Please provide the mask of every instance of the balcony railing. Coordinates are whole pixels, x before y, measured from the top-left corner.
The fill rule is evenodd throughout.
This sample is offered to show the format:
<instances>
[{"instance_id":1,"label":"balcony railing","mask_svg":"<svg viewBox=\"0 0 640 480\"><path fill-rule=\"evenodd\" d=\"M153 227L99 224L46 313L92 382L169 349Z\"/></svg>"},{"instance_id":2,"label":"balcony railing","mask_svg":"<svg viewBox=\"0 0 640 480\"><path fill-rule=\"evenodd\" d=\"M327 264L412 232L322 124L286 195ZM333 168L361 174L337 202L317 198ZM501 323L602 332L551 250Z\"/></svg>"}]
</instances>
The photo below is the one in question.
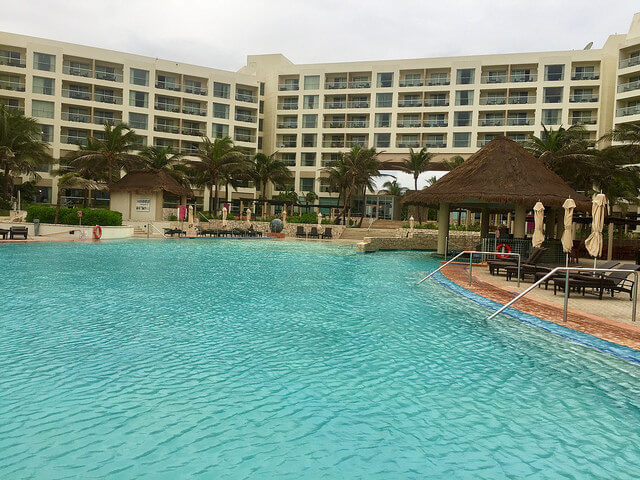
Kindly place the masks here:
<instances>
[{"instance_id":1,"label":"balcony railing","mask_svg":"<svg viewBox=\"0 0 640 480\"><path fill-rule=\"evenodd\" d=\"M423 125L425 126L423 127L447 127L449 123L445 120L433 120L429 119L424 121Z\"/></svg>"},{"instance_id":2,"label":"balcony railing","mask_svg":"<svg viewBox=\"0 0 640 480\"><path fill-rule=\"evenodd\" d=\"M168 133L178 134L180 131L180 129L178 125L161 124L154 124L154 131Z\"/></svg>"},{"instance_id":3,"label":"balcony railing","mask_svg":"<svg viewBox=\"0 0 640 480\"><path fill-rule=\"evenodd\" d=\"M294 129L297 128L297 122L278 122L277 124L277 128L290 128Z\"/></svg>"},{"instance_id":4,"label":"balcony railing","mask_svg":"<svg viewBox=\"0 0 640 480\"><path fill-rule=\"evenodd\" d=\"M185 135L197 136L201 137L205 135L205 131L202 128L198 127L193 127L183 126L182 129L182 134Z\"/></svg>"},{"instance_id":5,"label":"balcony railing","mask_svg":"<svg viewBox=\"0 0 640 480\"><path fill-rule=\"evenodd\" d=\"M510 82L517 83L522 83L535 82L537 79L537 74L511 74L510 77Z\"/></svg>"},{"instance_id":6,"label":"balcony railing","mask_svg":"<svg viewBox=\"0 0 640 480\"><path fill-rule=\"evenodd\" d=\"M399 148L416 148L420 147L420 141L418 140L401 140L397 141L396 146Z\"/></svg>"},{"instance_id":7,"label":"balcony railing","mask_svg":"<svg viewBox=\"0 0 640 480\"><path fill-rule=\"evenodd\" d=\"M208 91L207 89L202 87L190 85L184 85L183 90L186 93L198 95L207 95Z\"/></svg>"},{"instance_id":8,"label":"balcony railing","mask_svg":"<svg viewBox=\"0 0 640 480\"><path fill-rule=\"evenodd\" d=\"M196 148L192 146L184 146L180 148L180 153L185 154L194 154L199 152L200 151L199 148Z\"/></svg>"},{"instance_id":9,"label":"balcony railing","mask_svg":"<svg viewBox=\"0 0 640 480\"><path fill-rule=\"evenodd\" d=\"M369 108L370 104L371 103L367 100L352 100L348 102L348 107L351 108Z\"/></svg>"},{"instance_id":10,"label":"balcony railing","mask_svg":"<svg viewBox=\"0 0 640 480\"><path fill-rule=\"evenodd\" d=\"M594 72L574 72L571 78L573 80L599 80L599 74Z\"/></svg>"},{"instance_id":11,"label":"balcony railing","mask_svg":"<svg viewBox=\"0 0 640 480\"><path fill-rule=\"evenodd\" d=\"M504 74L498 75L487 75L481 76L481 83L486 84L506 83L508 78L506 72Z\"/></svg>"},{"instance_id":12,"label":"balcony railing","mask_svg":"<svg viewBox=\"0 0 640 480\"><path fill-rule=\"evenodd\" d=\"M341 109L346 108L346 102L326 102L325 104L325 108L330 109Z\"/></svg>"},{"instance_id":13,"label":"balcony railing","mask_svg":"<svg viewBox=\"0 0 640 480\"><path fill-rule=\"evenodd\" d=\"M343 120L339 120L337 121L327 121L323 122L323 127L326 128L345 128L347 123Z\"/></svg>"},{"instance_id":14,"label":"balcony railing","mask_svg":"<svg viewBox=\"0 0 640 480\"><path fill-rule=\"evenodd\" d=\"M410 128L421 127L423 122L419 119L402 119L397 121L397 126L401 128Z\"/></svg>"},{"instance_id":15,"label":"balcony railing","mask_svg":"<svg viewBox=\"0 0 640 480\"><path fill-rule=\"evenodd\" d=\"M350 120L352 121L347 121L346 124L348 128L365 128L369 127L369 121L363 120Z\"/></svg>"},{"instance_id":16,"label":"balcony railing","mask_svg":"<svg viewBox=\"0 0 640 480\"><path fill-rule=\"evenodd\" d=\"M640 114L640 104L632 106L624 107L616 109L616 116L627 116Z\"/></svg>"},{"instance_id":17,"label":"balcony railing","mask_svg":"<svg viewBox=\"0 0 640 480\"><path fill-rule=\"evenodd\" d=\"M428 140L424 142L424 146L430 148L446 148L446 142L440 141L436 141Z\"/></svg>"},{"instance_id":18,"label":"balcony railing","mask_svg":"<svg viewBox=\"0 0 640 480\"><path fill-rule=\"evenodd\" d=\"M117 82L123 82L123 75L120 73L101 70L97 69L100 67L96 67L95 76L96 79L101 80Z\"/></svg>"},{"instance_id":19,"label":"balcony railing","mask_svg":"<svg viewBox=\"0 0 640 480\"><path fill-rule=\"evenodd\" d=\"M283 110L297 110L298 108L298 104L296 103L278 103L277 106L278 109Z\"/></svg>"},{"instance_id":20,"label":"balcony railing","mask_svg":"<svg viewBox=\"0 0 640 480\"><path fill-rule=\"evenodd\" d=\"M561 103L562 101L562 96L560 95L546 95L543 100L544 103Z\"/></svg>"},{"instance_id":21,"label":"balcony railing","mask_svg":"<svg viewBox=\"0 0 640 480\"><path fill-rule=\"evenodd\" d=\"M323 147L336 148L344 148L345 145L344 140L323 140L322 145Z\"/></svg>"},{"instance_id":22,"label":"balcony railing","mask_svg":"<svg viewBox=\"0 0 640 480\"><path fill-rule=\"evenodd\" d=\"M99 125L104 125L105 123L109 123L110 125L114 125L120 123L121 123L121 119L106 116L94 115L93 123Z\"/></svg>"},{"instance_id":23,"label":"balcony railing","mask_svg":"<svg viewBox=\"0 0 640 480\"><path fill-rule=\"evenodd\" d=\"M489 126L493 127L494 126L503 126L504 124L504 119L502 118L492 118L490 119L480 119L479 122L479 126L483 126L484 127Z\"/></svg>"},{"instance_id":24,"label":"balcony railing","mask_svg":"<svg viewBox=\"0 0 640 480\"><path fill-rule=\"evenodd\" d=\"M181 91L181 85L178 83L169 82L161 81L156 81L157 82L155 84L156 88L173 91Z\"/></svg>"},{"instance_id":25,"label":"balcony railing","mask_svg":"<svg viewBox=\"0 0 640 480\"><path fill-rule=\"evenodd\" d=\"M577 124L586 125L595 125L597 122L596 118L592 117L583 117L577 116L579 117L571 117L570 120L570 124L573 125Z\"/></svg>"},{"instance_id":26,"label":"balcony railing","mask_svg":"<svg viewBox=\"0 0 640 480\"><path fill-rule=\"evenodd\" d=\"M517 118L508 118L507 121L507 125L512 126L520 126L533 125L535 119L531 118L519 118L515 117Z\"/></svg>"},{"instance_id":27,"label":"balcony railing","mask_svg":"<svg viewBox=\"0 0 640 480\"><path fill-rule=\"evenodd\" d=\"M326 81L325 84L325 88L328 89L343 89L347 88L349 82L345 81Z\"/></svg>"},{"instance_id":28,"label":"balcony railing","mask_svg":"<svg viewBox=\"0 0 640 480\"><path fill-rule=\"evenodd\" d=\"M91 100L91 92L88 90L82 90L64 89L63 87L62 92L63 97L82 100Z\"/></svg>"},{"instance_id":29,"label":"balcony railing","mask_svg":"<svg viewBox=\"0 0 640 480\"><path fill-rule=\"evenodd\" d=\"M382 101L376 101L376 107L379 108L385 108L392 107L393 105L392 100L386 100Z\"/></svg>"},{"instance_id":30,"label":"balcony railing","mask_svg":"<svg viewBox=\"0 0 640 480\"><path fill-rule=\"evenodd\" d=\"M182 112L186 114L202 116L206 116L207 112L207 108L195 107L187 106L183 106L182 111Z\"/></svg>"},{"instance_id":31,"label":"balcony railing","mask_svg":"<svg viewBox=\"0 0 640 480\"><path fill-rule=\"evenodd\" d=\"M236 121L239 121L253 123L257 122L257 118L256 116L248 115L249 114L236 113L235 116Z\"/></svg>"},{"instance_id":32,"label":"balcony railing","mask_svg":"<svg viewBox=\"0 0 640 480\"><path fill-rule=\"evenodd\" d=\"M640 80L624 83L618 85L617 90L620 93L640 89Z\"/></svg>"},{"instance_id":33,"label":"balcony railing","mask_svg":"<svg viewBox=\"0 0 640 480\"><path fill-rule=\"evenodd\" d=\"M398 106L401 107L420 107L423 105L423 101L420 99L399 99L398 102Z\"/></svg>"},{"instance_id":34,"label":"balcony railing","mask_svg":"<svg viewBox=\"0 0 640 480\"><path fill-rule=\"evenodd\" d=\"M378 128L387 128L391 127L391 121L389 120L384 120L382 121L378 120L377 122L376 120L375 127Z\"/></svg>"},{"instance_id":35,"label":"balcony railing","mask_svg":"<svg viewBox=\"0 0 640 480\"><path fill-rule=\"evenodd\" d=\"M90 78L92 77L92 69L90 68L75 66L67 65L63 65L63 73L69 75Z\"/></svg>"},{"instance_id":36,"label":"balcony railing","mask_svg":"<svg viewBox=\"0 0 640 480\"><path fill-rule=\"evenodd\" d=\"M502 105L506 104L506 97L500 96L502 97L492 96L490 97L480 97L479 102L480 105Z\"/></svg>"},{"instance_id":37,"label":"balcony railing","mask_svg":"<svg viewBox=\"0 0 640 480\"><path fill-rule=\"evenodd\" d=\"M54 89L53 87L43 86L39 86L33 85L33 93L41 94L46 95L53 95L54 93Z\"/></svg>"},{"instance_id":38,"label":"balcony railing","mask_svg":"<svg viewBox=\"0 0 640 480\"><path fill-rule=\"evenodd\" d=\"M448 78L430 78L427 83L428 86L443 86L450 85L450 78L446 77Z\"/></svg>"},{"instance_id":39,"label":"balcony railing","mask_svg":"<svg viewBox=\"0 0 640 480\"><path fill-rule=\"evenodd\" d=\"M9 81L0 81L0 89L22 92L26 91L25 90L25 83L23 82Z\"/></svg>"},{"instance_id":40,"label":"balcony railing","mask_svg":"<svg viewBox=\"0 0 640 480\"><path fill-rule=\"evenodd\" d=\"M94 100L98 102L104 103L115 104L122 104L123 100L123 97L121 96L96 92L94 95Z\"/></svg>"},{"instance_id":41,"label":"balcony railing","mask_svg":"<svg viewBox=\"0 0 640 480\"><path fill-rule=\"evenodd\" d=\"M257 103L257 96L246 94L236 93L235 98L238 101L240 101L252 103Z\"/></svg>"},{"instance_id":42,"label":"balcony railing","mask_svg":"<svg viewBox=\"0 0 640 480\"><path fill-rule=\"evenodd\" d=\"M445 99L426 99L424 102L424 106L427 107L432 107L449 106L449 101Z\"/></svg>"},{"instance_id":43,"label":"balcony railing","mask_svg":"<svg viewBox=\"0 0 640 480\"><path fill-rule=\"evenodd\" d=\"M399 84L400 87L419 87L423 86L424 82L420 79L400 79Z\"/></svg>"},{"instance_id":44,"label":"balcony railing","mask_svg":"<svg viewBox=\"0 0 640 480\"><path fill-rule=\"evenodd\" d=\"M87 138L82 136L66 135L61 135L61 142L67 144L73 144L86 146L87 144Z\"/></svg>"},{"instance_id":45,"label":"balcony railing","mask_svg":"<svg viewBox=\"0 0 640 480\"><path fill-rule=\"evenodd\" d=\"M180 112L180 107L178 104L162 102L156 102L154 106L156 110L160 110L169 112L178 113Z\"/></svg>"},{"instance_id":46,"label":"balcony railing","mask_svg":"<svg viewBox=\"0 0 640 480\"><path fill-rule=\"evenodd\" d=\"M511 104L531 104L536 103L536 96L510 96L509 99L508 103Z\"/></svg>"},{"instance_id":47,"label":"balcony railing","mask_svg":"<svg viewBox=\"0 0 640 480\"><path fill-rule=\"evenodd\" d=\"M589 94L587 95L577 95L575 94L570 96L569 101L573 103L590 102L597 102L598 100L598 96Z\"/></svg>"},{"instance_id":48,"label":"balcony railing","mask_svg":"<svg viewBox=\"0 0 640 480\"><path fill-rule=\"evenodd\" d=\"M477 147L482 147L488 144L492 139L478 139L477 142Z\"/></svg>"},{"instance_id":49,"label":"balcony railing","mask_svg":"<svg viewBox=\"0 0 640 480\"><path fill-rule=\"evenodd\" d=\"M252 135L245 134L239 133L236 132L235 137L234 137L236 141L246 142L255 143L256 141L256 137Z\"/></svg>"},{"instance_id":50,"label":"balcony railing","mask_svg":"<svg viewBox=\"0 0 640 480\"><path fill-rule=\"evenodd\" d=\"M635 56L620 60L619 64L619 68L625 68L633 66L640 65L640 56Z\"/></svg>"},{"instance_id":51,"label":"balcony railing","mask_svg":"<svg viewBox=\"0 0 640 480\"><path fill-rule=\"evenodd\" d=\"M143 130L147 130L147 123L145 122L140 122L129 120L128 125L129 123L129 126L135 129Z\"/></svg>"},{"instance_id":52,"label":"balcony railing","mask_svg":"<svg viewBox=\"0 0 640 480\"><path fill-rule=\"evenodd\" d=\"M289 140L285 141L280 141L278 144L279 147L284 148L295 148L297 147L297 143L296 141L292 141Z\"/></svg>"},{"instance_id":53,"label":"balcony railing","mask_svg":"<svg viewBox=\"0 0 640 480\"><path fill-rule=\"evenodd\" d=\"M363 147L367 147L367 141L363 139L352 139L346 141L345 144L348 147L352 147L356 146Z\"/></svg>"},{"instance_id":54,"label":"balcony railing","mask_svg":"<svg viewBox=\"0 0 640 480\"><path fill-rule=\"evenodd\" d=\"M348 83L348 87L353 89L370 88L372 82L368 81L352 81Z\"/></svg>"},{"instance_id":55,"label":"balcony railing","mask_svg":"<svg viewBox=\"0 0 640 480\"><path fill-rule=\"evenodd\" d=\"M82 113L76 113L66 112L62 111L61 116L62 120L67 121L77 122L84 123L90 123L92 117L88 114Z\"/></svg>"},{"instance_id":56,"label":"balcony railing","mask_svg":"<svg viewBox=\"0 0 640 480\"><path fill-rule=\"evenodd\" d=\"M0 65L10 66L13 67L26 68L25 60L21 57L17 58L13 56L4 55L0 55Z\"/></svg>"},{"instance_id":57,"label":"balcony railing","mask_svg":"<svg viewBox=\"0 0 640 480\"><path fill-rule=\"evenodd\" d=\"M299 84L297 83L293 84L287 83L283 84L279 84L278 86L278 90L281 91L298 91L299 89Z\"/></svg>"}]
</instances>

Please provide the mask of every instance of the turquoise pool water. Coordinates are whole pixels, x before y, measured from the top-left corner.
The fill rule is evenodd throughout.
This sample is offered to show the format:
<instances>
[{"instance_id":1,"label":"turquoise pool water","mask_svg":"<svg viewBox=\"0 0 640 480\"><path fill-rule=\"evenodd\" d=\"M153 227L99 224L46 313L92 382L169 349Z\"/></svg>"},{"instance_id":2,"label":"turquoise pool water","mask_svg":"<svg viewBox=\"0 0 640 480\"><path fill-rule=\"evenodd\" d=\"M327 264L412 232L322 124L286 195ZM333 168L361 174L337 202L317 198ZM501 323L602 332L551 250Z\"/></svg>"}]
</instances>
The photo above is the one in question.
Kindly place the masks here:
<instances>
[{"instance_id":1,"label":"turquoise pool water","mask_svg":"<svg viewBox=\"0 0 640 480\"><path fill-rule=\"evenodd\" d=\"M358 255L351 247L305 242L175 240L64 244L0 245L2 307L0 311L0 478L60 479L65 478L383 479L464 478L636 478L640 477L640 366L503 316L486 322L487 310L433 281L416 286L415 281L435 264L420 253L404 252Z\"/></svg>"}]
</instances>

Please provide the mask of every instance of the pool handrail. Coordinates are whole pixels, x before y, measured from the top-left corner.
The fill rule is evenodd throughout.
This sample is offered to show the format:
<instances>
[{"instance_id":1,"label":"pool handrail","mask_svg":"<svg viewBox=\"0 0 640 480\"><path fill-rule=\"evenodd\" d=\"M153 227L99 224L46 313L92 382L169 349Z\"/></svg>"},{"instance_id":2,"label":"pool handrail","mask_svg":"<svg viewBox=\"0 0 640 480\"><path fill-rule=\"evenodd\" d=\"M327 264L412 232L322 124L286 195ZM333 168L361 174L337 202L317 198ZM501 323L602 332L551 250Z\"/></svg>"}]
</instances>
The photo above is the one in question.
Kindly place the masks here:
<instances>
[{"instance_id":1,"label":"pool handrail","mask_svg":"<svg viewBox=\"0 0 640 480\"><path fill-rule=\"evenodd\" d=\"M153 223L149 222L148 221L147 228L147 238L149 238L150 234L150 227L154 229L158 232L165 238L167 238L167 237L164 232L159 229Z\"/></svg>"},{"instance_id":2,"label":"pool handrail","mask_svg":"<svg viewBox=\"0 0 640 480\"><path fill-rule=\"evenodd\" d=\"M563 315L563 322L567 321L568 298L569 286L569 271L600 272L621 272L634 273L635 279L632 294L632 321L635 322L636 318L639 272L636 270L609 268L577 267L556 267L549 272L511 300L504 305L499 309L488 317L487 320L492 319L519 300L540 284L561 270L566 272L565 279Z\"/></svg>"},{"instance_id":3,"label":"pool handrail","mask_svg":"<svg viewBox=\"0 0 640 480\"><path fill-rule=\"evenodd\" d=\"M469 286L472 282L472 262L474 254L506 256L517 256L517 278L518 286L520 286L521 253L511 252L484 251L466 250L459 253L422 279L417 284L419 285L428 279L458 258L465 254L469 254Z\"/></svg>"}]
</instances>

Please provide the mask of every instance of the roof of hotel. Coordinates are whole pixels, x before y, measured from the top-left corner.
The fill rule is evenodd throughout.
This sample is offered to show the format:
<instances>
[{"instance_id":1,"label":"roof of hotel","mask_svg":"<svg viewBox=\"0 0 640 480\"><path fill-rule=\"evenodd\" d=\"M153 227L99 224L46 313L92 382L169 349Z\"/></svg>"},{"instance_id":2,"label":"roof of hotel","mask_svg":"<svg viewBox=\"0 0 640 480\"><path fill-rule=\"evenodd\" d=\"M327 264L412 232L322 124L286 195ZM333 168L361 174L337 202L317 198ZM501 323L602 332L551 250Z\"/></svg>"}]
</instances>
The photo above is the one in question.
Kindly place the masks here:
<instances>
[{"instance_id":1,"label":"roof of hotel","mask_svg":"<svg viewBox=\"0 0 640 480\"><path fill-rule=\"evenodd\" d=\"M546 206L561 207L565 200L570 197L576 202L578 209L589 211L591 202L583 195L578 193L559 176L548 168L537 158L516 142L503 136L498 136L453 170L442 177L431 186L423 190L409 194L404 199L405 203L416 205L436 205L443 202L448 202L457 206L471 209L485 204L533 206L538 200Z\"/></svg>"},{"instance_id":2,"label":"roof of hotel","mask_svg":"<svg viewBox=\"0 0 640 480\"><path fill-rule=\"evenodd\" d=\"M183 186L173 177L168 173L164 171L155 169L147 169L145 170L134 170L130 172L109 187L110 191L145 192L149 192L164 191L179 196L193 196L192 190Z\"/></svg>"}]
</instances>

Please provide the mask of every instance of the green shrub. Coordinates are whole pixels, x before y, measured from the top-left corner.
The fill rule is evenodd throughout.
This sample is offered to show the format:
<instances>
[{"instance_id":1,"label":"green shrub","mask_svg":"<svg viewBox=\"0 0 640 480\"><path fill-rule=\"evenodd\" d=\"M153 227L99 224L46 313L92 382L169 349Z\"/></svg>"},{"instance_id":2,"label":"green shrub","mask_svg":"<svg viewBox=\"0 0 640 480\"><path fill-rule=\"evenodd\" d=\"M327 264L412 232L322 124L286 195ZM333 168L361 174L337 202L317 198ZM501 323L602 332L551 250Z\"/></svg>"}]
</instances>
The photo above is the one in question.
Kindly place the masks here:
<instances>
[{"instance_id":1,"label":"green shrub","mask_svg":"<svg viewBox=\"0 0 640 480\"><path fill-rule=\"evenodd\" d=\"M178 217L174 214L170 214L167 219L169 221L177 221L178 219Z\"/></svg>"},{"instance_id":2,"label":"green shrub","mask_svg":"<svg viewBox=\"0 0 640 480\"><path fill-rule=\"evenodd\" d=\"M91 209L85 208L79 209L61 208L58 217L58 223L70 225L80 225L80 219L77 215L78 210L83 211L82 224L85 225L118 226L122 225L122 213L104 209ZM39 219L41 223L53 223L55 218L55 207L40 205L30 205L27 209L27 214L26 221L30 222L35 219Z\"/></svg>"}]
</instances>

